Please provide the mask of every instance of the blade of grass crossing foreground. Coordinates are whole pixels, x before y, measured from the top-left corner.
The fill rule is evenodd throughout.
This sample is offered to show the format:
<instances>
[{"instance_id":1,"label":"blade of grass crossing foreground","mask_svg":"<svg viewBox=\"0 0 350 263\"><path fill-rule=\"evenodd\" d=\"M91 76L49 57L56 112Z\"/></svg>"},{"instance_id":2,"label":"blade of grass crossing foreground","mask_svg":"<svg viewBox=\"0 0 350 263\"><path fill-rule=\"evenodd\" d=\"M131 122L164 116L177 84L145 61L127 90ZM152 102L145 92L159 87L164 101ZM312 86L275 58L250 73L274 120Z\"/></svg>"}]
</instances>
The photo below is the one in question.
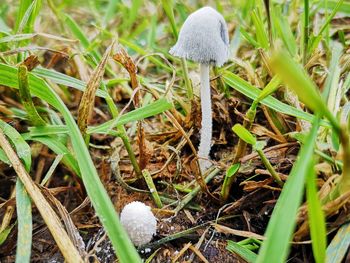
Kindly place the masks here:
<instances>
[{"instance_id":1,"label":"blade of grass crossing foreground","mask_svg":"<svg viewBox=\"0 0 350 263\"><path fill-rule=\"evenodd\" d=\"M318 197L317 191L315 170L314 169L314 162L312 157L310 162L308 175L306 183L306 189L308 212L308 218L310 226L310 230L312 243L312 248L315 260L317 263L321 263L325 262L326 252L326 236L325 217L322 208L321 203Z\"/></svg>"},{"instance_id":2,"label":"blade of grass crossing foreground","mask_svg":"<svg viewBox=\"0 0 350 263\"><path fill-rule=\"evenodd\" d=\"M104 227L115 249L117 255L121 263L136 262L142 262L135 248L128 237L126 232L122 226L112 203L100 180L82 136L74 119L70 112L58 95L40 78L34 78L37 80L33 82L31 77L29 77L29 82L32 94L44 100L56 108L62 115L68 128L73 148L82 176L83 181L94 208ZM0 64L0 85L9 86L8 81L8 76L3 76L2 72L15 71L12 67L2 64Z\"/></svg>"},{"instance_id":3,"label":"blade of grass crossing foreground","mask_svg":"<svg viewBox=\"0 0 350 263\"><path fill-rule=\"evenodd\" d=\"M313 157L315 140L316 140L319 126L319 119L317 118L314 122L311 130L307 138L306 142L302 147L298 155L298 159L294 165L292 170L278 200L268 224L268 226L265 234L266 238L261 248L256 262L259 263L268 263L272 262L277 263L281 263L286 261L289 251L290 243L295 226L298 209L302 201L304 186L311 163Z\"/></svg>"}]
</instances>

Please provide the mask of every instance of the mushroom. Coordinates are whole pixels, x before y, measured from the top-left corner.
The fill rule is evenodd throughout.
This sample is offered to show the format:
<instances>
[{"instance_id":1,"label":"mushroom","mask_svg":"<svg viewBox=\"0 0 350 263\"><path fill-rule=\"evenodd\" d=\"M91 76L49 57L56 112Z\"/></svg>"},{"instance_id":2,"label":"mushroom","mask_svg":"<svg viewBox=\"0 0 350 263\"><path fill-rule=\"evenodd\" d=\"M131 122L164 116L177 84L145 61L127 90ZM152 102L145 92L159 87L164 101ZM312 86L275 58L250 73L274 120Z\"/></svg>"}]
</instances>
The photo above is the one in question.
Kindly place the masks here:
<instances>
[{"instance_id":1,"label":"mushroom","mask_svg":"<svg viewBox=\"0 0 350 263\"><path fill-rule=\"evenodd\" d=\"M211 164L209 160L209 155L211 146L212 134L212 114L211 97L209 77L209 65L222 66L228 60L229 52L229 40L227 26L223 16L214 9L210 7L203 7L190 15L184 23L180 31L177 43L170 49L169 53L175 56L191 60L200 64L201 100L202 122L201 120L200 142L198 150L199 162L200 168L202 172L209 168Z\"/></svg>"},{"instance_id":2,"label":"mushroom","mask_svg":"<svg viewBox=\"0 0 350 263\"><path fill-rule=\"evenodd\" d=\"M123 209L120 216L121 223L127 232L131 240L136 246L140 246L149 243L156 232L156 228L157 222L155 217L152 212L150 207L139 201L135 201L126 205Z\"/></svg>"}]
</instances>

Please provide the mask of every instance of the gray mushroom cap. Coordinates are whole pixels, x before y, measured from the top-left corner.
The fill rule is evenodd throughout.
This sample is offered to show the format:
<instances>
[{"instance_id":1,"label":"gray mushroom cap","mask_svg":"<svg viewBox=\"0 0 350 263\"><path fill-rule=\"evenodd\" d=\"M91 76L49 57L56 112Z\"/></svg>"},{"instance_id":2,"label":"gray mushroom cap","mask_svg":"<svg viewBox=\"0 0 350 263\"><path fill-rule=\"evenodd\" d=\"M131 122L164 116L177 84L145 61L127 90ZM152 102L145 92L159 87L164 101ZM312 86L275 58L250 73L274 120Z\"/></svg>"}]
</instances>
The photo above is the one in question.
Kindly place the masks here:
<instances>
[{"instance_id":1,"label":"gray mushroom cap","mask_svg":"<svg viewBox=\"0 0 350 263\"><path fill-rule=\"evenodd\" d=\"M175 56L191 60L199 63L208 64L219 66L223 65L228 60L229 52L229 40L227 26L223 16L214 9L210 7L204 7L192 13L185 21L180 31L177 43L170 49L169 53Z\"/></svg>"}]
</instances>

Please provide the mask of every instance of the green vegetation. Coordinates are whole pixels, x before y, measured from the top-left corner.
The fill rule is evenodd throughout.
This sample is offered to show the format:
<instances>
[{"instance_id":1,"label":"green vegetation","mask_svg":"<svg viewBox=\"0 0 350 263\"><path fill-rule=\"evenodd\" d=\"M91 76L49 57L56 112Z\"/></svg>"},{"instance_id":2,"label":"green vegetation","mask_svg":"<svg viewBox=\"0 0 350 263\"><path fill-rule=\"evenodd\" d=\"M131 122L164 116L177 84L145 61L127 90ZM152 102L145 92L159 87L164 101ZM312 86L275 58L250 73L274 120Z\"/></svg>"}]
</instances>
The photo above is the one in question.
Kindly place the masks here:
<instances>
[{"instance_id":1,"label":"green vegetation","mask_svg":"<svg viewBox=\"0 0 350 263\"><path fill-rule=\"evenodd\" d=\"M34 0L2 0L0 8L0 261L41 262L53 257L59 261L82 262L95 259L101 262L162 262L173 261L234 262L242 259L248 262L284 262L294 259L301 262L343 262L350 244L350 229L348 224L350 201L350 63L349 2L341 0L307 0L301 1L239 0L209 1L224 17L228 25L230 40L230 59L225 65L210 72L213 115L213 138L210 159L213 165L202 174L198 169L198 146L200 126L199 73L196 63L171 56L168 52L177 40L182 25L189 14L203 6L204 1ZM157 234L150 244L137 248L132 243L120 222L118 213L125 204L136 200L147 202L159 220Z\"/></svg>"}]
</instances>

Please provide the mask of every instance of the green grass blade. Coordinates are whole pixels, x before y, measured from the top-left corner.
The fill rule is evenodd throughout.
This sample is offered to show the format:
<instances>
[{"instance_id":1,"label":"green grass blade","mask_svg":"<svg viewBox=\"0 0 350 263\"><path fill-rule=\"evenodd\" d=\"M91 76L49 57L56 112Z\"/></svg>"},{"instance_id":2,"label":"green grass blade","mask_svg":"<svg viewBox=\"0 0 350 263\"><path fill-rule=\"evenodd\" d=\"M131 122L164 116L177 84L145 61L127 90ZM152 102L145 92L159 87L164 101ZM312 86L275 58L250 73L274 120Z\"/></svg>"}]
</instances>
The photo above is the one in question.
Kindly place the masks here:
<instances>
[{"instance_id":1,"label":"green grass blade","mask_svg":"<svg viewBox=\"0 0 350 263\"><path fill-rule=\"evenodd\" d=\"M247 143L253 146L257 145L256 144L256 138L245 128L240 124L235 124L232 128L233 132L236 133L237 136Z\"/></svg>"},{"instance_id":2,"label":"green grass blade","mask_svg":"<svg viewBox=\"0 0 350 263\"><path fill-rule=\"evenodd\" d=\"M259 16L258 15L256 10L254 10L251 15L255 28L257 43L259 43L259 46L265 49L268 49L269 47L269 40L268 35L264 27L263 22Z\"/></svg>"},{"instance_id":3,"label":"green grass blade","mask_svg":"<svg viewBox=\"0 0 350 263\"><path fill-rule=\"evenodd\" d=\"M33 125L42 126L46 124L46 123L39 114L36 109L32 100L32 99L29 88L28 81L28 71L26 66L21 64L18 68L18 72L19 92L21 100L21 101L28 115L29 120Z\"/></svg>"},{"instance_id":4,"label":"green grass blade","mask_svg":"<svg viewBox=\"0 0 350 263\"><path fill-rule=\"evenodd\" d=\"M4 162L5 164L10 165L11 163L8 158L7 156L1 148L0 151L0 161Z\"/></svg>"},{"instance_id":5,"label":"green grass blade","mask_svg":"<svg viewBox=\"0 0 350 263\"><path fill-rule=\"evenodd\" d=\"M176 40L178 37L178 32L174 16L173 7L173 1L171 0L162 0L162 5L165 12L169 20L173 34L175 37Z\"/></svg>"},{"instance_id":6,"label":"green grass blade","mask_svg":"<svg viewBox=\"0 0 350 263\"><path fill-rule=\"evenodd\" d=\"M229 86L246 96L253 100L256 100L260 94L261 90L253 86L238 76L228 71L223 71L223 78L228 86ZM271 96L269 96L260 102L264 105L278 112L301 119L311 122L313 118L313 115L302 111L284 103ZM327 127L330 127L329 123L325 122L321 124Z\"/></svg>"},{"instance_id":7,"label":"green grass blade","mask_svg":"<svg viewBox=\"0 0 350 263\"><path fill-rule=\"evenodd\" d=\"M104 27L105 27L108 23L113 17L117 8L117 6L120 1L118 0L109 0L108 3L105 14L103 18L103 22L102 23Z\"/></svg>"},{"instance_id":8,"label":"green grass blade","mask_svg":"<svg viewBox=\"0 0 350 263\"><path fill-rule=\"evenodd\" d=\"M249 43L256 48L259 48L260 46L260 45L246 30L241 27L240 28L240 33L245 40Z\"/></svg>"},{"instance_id":9,"label":"green grass blade","mask_svg":"<svg viewBox=\"0 0 350 263\"><path fill-rule=\"evenodd\" d=\"M87 38L82 30L73 18L67 14L64 14L65 22L66 25L71 31L74 36L75 37L79 40L81 44L86 50L91 52L91 54L96 61L100 61L101 59L101 54L95 50L90 50L90 47L91 41Z\"/></svg>"},{"instance_id":10,"label":"green grass blade","mask_svg":"<svg viewBox=\"0 0 350 263\"><path fill-rule=\"evenodd\" d=\"M288 50L292 57L293 57L297 54L298 48L296 40L290 25L288 21L287 17L283 16L279 7L277 6L272 6L272 7L274 11L274 22L276 30L277 35L281 38L285 46Z\"/></svg>"},{"instance_id":11,"label":"green grass blade","mask_svg":"<svg viewBox=\"0 0 350 263\"><path fill-rule=\"evenodd\" d=\"M224 189L229 189L231 187L230 184L231 177L235 176L237 172L238 172L241 165L241 163L240 162L232 165L228 168L225 174L224 181L222 185L221 196L224 196L226 190Z\"/></svg>"},{"instance_id":12,"label":"green grass blade","mask_svg":"<svg viewBox=\"0 0 350 263\"><path fill-rule=\"evenodd\" d=\"M10 140L14 146L17 154L20 159L24 162L24 165L27 171L30 171L32 161L31 156L31 151L30 147L25 141L22 137L17 131L17 130L5 122L0 119L0 128L2 129L4 133Z\"/></svg>"},{"instance_id":13,"label":"green grass blade","mask_svg":"<svg viewBox=\"0 0 350 263\"><path fill-rule=\"evenodd\" d=\"M324 88L322 95L323 99L328 102L327 103L328 108L333 114L337 114L340 105L341 93L341 89L339 89L338 85L341 72L340 65L339 67L339 62L342 52L342 46L338 43L334 43L334 45L332 51L332 57L328 71L328 75L325 83Z\"/></svg>"},{"instance_id":14,"label":"green grass blade","mask_svg":"<svg viewBox=\"0 0 350 263\"><path fill-rule=\"evenodd\" d=\"M123 125L130 122L140 120L156 115L172 108L173 108L173 104L169 102L164 98L163 98L140 108L134 110L121 116L103 123L104 124L94 127L90 127L86 130L88 134L97 133L106 133L112 129L116 126Z\"/></svg>"},{"instance_id":15,"label":"green grass blade","mask_svg":"<svg viewBox=\"0 0 350 263\"><path fill-rule=\"evenodd\" d=\"M143 2L142 0L132 0L131 2L131 6L128 11L126 19L122 20L125 22L121 25L121 28L120 29L124 36L129 34L131 30L130 29L136 20L139 11ZM127 34L123 34L126 33L127 31Z\"/></svg>"},{"instance_id":16,"label":"green grass blade","mask_svg":"<svg viewBox=\"0 0 350 263\"><path fill-rule=\"evenodd\" d=\"M327 18L325 22L321 28L318 34L318 36L322 35L325 30L330 23L333 18L337 13L342 5L344 1L345 0L338 0L332 11L332 12Z\"/></svg>"},{"instance_id":17,"label":"green grass blade","mask_svg":"<svg viewBox=\"0 0 350 263\"><path fill-rule=\"evenodd\" d=\"M290 174L283 188L270 219L268 225L265 235L267 239L262 243L256 263L268 263L272 262L277 263L281 263L286 261L289 251L290 243L295 226L298 209L302 201L304 186L309 168L312 163L309 161L313 159L314 146L319 126L319 120L316 119L308 136L298 155L298 159L294 165Z\"/></svg>"},{"instance_id":18,"label":"green grass blade","mask_svg":"<svg viewBox=\"0 0 350 263\"><path fill-rule=\"evenodd\" d=\"M10 29L3 19L0 17L0 33L2 33L6 35L10 34L11 29Z\"/></svg>"},{"instance_id":19,"label":"green grass blade","mask_svg":"<svg viewBox=\"0 0 350 263\"><path fill-rule=\"evenodd\" d=\"M259 103L268 96L272 94L277 90L279 86L281 81L280 80L277 76L274 76L271 80L265 87L261 92L258 97L255 101L255 103Z\"/></svg>"},{"instance_id":20,"label":"green grass blade","mask_svg":"<svg viewBox=\"0 0 350 263\"><path fill-rule=\"evenodd\" d=\"M305 64L307 62L309 41L310 33L310 9L309 0L304 0L304 5L303 22L303 26L302 31L303 29L302 44L302 49L301 47L303 54L303 64Z\"/></svg>"},{"instance_id":21,"label":"green grass blade","mask_svg":"<svg viewBox=\"0 0 350 263\"><path fill-rule=\"evenodd\" d=\"M328 0L327 2L325 1L320 1L320 6L324 8L326 8L330 10L334 10L337 5L338 5L339 1L340 0ZM338 9L339 12L344 12L342 13L350 14L350 2L342 2L339 8Z\"/></svg>"},{"instance_id":22,"label":"green grass blade","mask_svg":"<svg viewBox=\"0 0 350 263\"><path fill-rule=\"evenodd\" d=\"M55 83L64 85L72 87L82 91L84 91L86 87L85 83L77 79L70 77L58 72L52 70L36 69L32 72L36 73L29 73L29 80L31 92L34 95L42 99L55 106L54 100L51 94L43 92L42 91L47 84L39 76L49 79ZM7 86L18 89L17 68L7 65L0 63L0 82ZM106 97L107 93L99 89L96 94L97 96Z\"/></svg>"},{"instance_id":23,"label":"green grass blade","mask_svg":"<svg viewBox=\"0 0 350 263\"><path fill-rule=\"evenodd\" d=\"M36 36L38 34L31 33L27 33L29 34L21 34L11 35L0 38L0 43L17 42L24 40L30 39Z\"/></svg>"},{"instance_id":24,"label":"green grass blade","mask_svg":"<svg viewBox=\"0 0 350 263\"><path fill-rule=\"evenodd\" d=\"M2 245L7 239L12 230L15 225L15 223L13 224L10 226L9 226L2 231L0 233L0 245Z\"/></svg>"},{"instance_id":25,"label":"green grass blade","mask_svg":"<svg viewBox=\"0 0 350 263\"><path fill-rule=\"evenodd\" d=\"M321 203L318 197L316 182L316 178L313 159L311 157L311 163L309 167L308 175L306 183L306 190L308 213L308 217L310 228L311 237L312 243L312 248L315 260L317 263L321 263L325 262L326 252L326 234L325 217L323 212Z\"/></svg>"},{"instance_id":26,"label":"green grass blade","mask_svg":"<svg viewBox=\"0 0 350 263\"><path fill-rule=\"evenodd\" d=\"M318 91L314 84L306 74L297 63L293 61L290 57L283 53L278 53L271 61L271 65L275 71L288 86L289 87L294 90L303 103L307 105L310 109L323 115L325 115L327 108Z\"/></svg>"},{"instance_id":27,"label":"green grass blade","mask_svg":"<svg viewBox=\"0 0 350 263\"><path fill-rule=\"evenodd\" d=\"M133 262L141 262L139 255L128 237L126 232L121 225L119 218L111 201L99 178L99 177L84 142L83 138L73 117L58 96L56 94L56 103L66 122L67 127L69 127L72 144L81 172L83 181L91 201L101 222L110 238L111 241L116 251L116 253L120 261L124 263ZM52 92L49 88L47 92Z\"/></svg>"},{"instance_id":28,"label":"green grass blade","mask_svg":"<svg viewBox=\"0 0 350 263\"><path fill-rule=\"evenodd\" d=\"M230 240L228 240L226 249L231 252L237 254L242 258L249 263L253 263L255 262L257 258L257 254L256 254L250 250L239 244Z\"/></svg>"},{"instance_id":29,"label":"green grass blade","mask_svg":"<svg viewBox=\"0 0 350 263\"><path fill-rule=\"evenodd\" d=\"M64 125L45 125L47 126L37 127L29 127L29 132L31 137L41 136L54 135L63 134L67 134L68 132L68 130L66 126Z\"/></svg>"},{"instance_id":30,"label":"green grass blade","mask_svg":"<svg viewBox=\"0 0 350 263\"><path fill-rule=\"evenodd\" d=\"M41 69L40 67L33 70L34 75L37 76L47 79L53 82L54 83L70 87L83 91L86 89L86 83L78 79L72 77L53 70L42 68ZM95 95L103 98L107 98L107 93L104 91L100 89L98 89Z\"/></svg>"},{"instance_id":31,"label":"green grass blade","mask_svg":"<svg viewBox=\"0 0 350 263\"><path fill-rule=\"evenodd\" d=\"M31 0L20 0L19 5L18 12L16 18L16 22L15 26L14 31L17 32L21 22L22 21L25 14L32 2Z\"/></svg>"},{"instance_id":32,"label":"green grass blade","mask_svg":"<svg viewBox=\"0 0 350 263\"><path fill-rule=\"evenodd\" d=\"M316 113L322 116L326 116L331 123L334 129L339 133L340 129L339 123L336 119L328 109L320 94L315 85L307 75L303 69L293 60L289 56L284 53L280 52L273 57L271 61L271 65L273 69L280 77L283 82L287 84L288 87L295 91L299 98L305 105Z\"/></svg>"},{"instance_id":33,"label":"green grass blade","mask_svg":"<svg viewBox=\"0 0 350 263\"><path fill-rule=\"evenodd\" d=\"M29 19L32 14L34 7L37 3L39 1L35 0L28 6L28 7L26 11L23 16L23 17L19 25L18 30L16 33L22 33L26 25L28 25L28 23ZM28 28L28 26L26 27ZM28 31L30 30L26 30Z\"/></svg>"},{"instance_id":34,"label":"green grass blade","mask_svg":"<svg viewBox=\"0 0 350 263\"><path fill-rule=\"evenodd\" d=\"M315 49L318 45L322 39L322 35L323 33L327 28L334 17L337 13L339 9L340 9L342 5L344 0L339 0L334 7L331 14L329 15L321 28L318 33L312 40L312 41L309 46L309 53L311 54Z\"/></svg>"},{"instance_id":35,"label":"green grass blade","mask_svg":"<svg viewBox=\"0 0 350 263\"><path fill-rule=\"evenodd\" d=\"M42 0L37 0L31 1L25 0L21 0L20 4L19 13L19 17L17 17L15 31L17 33L29 33L33 32L34 26L35 21L38 15L42 5ZM20 41L17 46L25 46L28 42L29 41ZM23 13L24 9L26 11Z\"/></svg>"},{"instance_id":36,"label":"green grass blade","mask_svg":"<svg viewBox=\"0 0 350 263\"><path fill-rule=\"evenodd\" d=\"M158 192L151 175L149 171L146 169L145 168L142 172L143 177L151 193L153 199L158 208L160 208L160 210L163 206L161 199Z\"/></svg>"},{"instance_id":37,"label":"green grass blade","mask_svg":"<svg viewBox=\"0 0 350 263\"><path fill-rule=\"evenodd\" d=\"M131 122L145 119L156 115L173 108L173 104L169 102L164 98L162 98L145 106L141 107L117 117L102 124L94 127L89 127L87 131L88 134L97 133L108 133L108 131L116 126L123 125ZM65 125L47 125L43 127L29 127L30 137L34 138L38 136L57 135L62 134L67 134L69 131Z\"/></svg>"},{"instance_id":38,"label":"green grass blade","mask_svg":"<svg viewBox=\"0 0 350 263\"><path fill-rule=\"evenodd\" d=\"M124 38L120 38L118 39L120 43L133 50L139 54L144 56L150 54L142 47L141 47L134 43ZM157 58L153 56L149 56L148 59L157 66L158 66L164 69L169 72L172 72L173 70L172 68L165 64L160 60Z\"/></svg>"},{"instance_id":39,"label":"green grass blade","mask_svg":"<svg viewBox=\"0 0 350 263\"><path fill-rule=\"evenodd\" d=\"M46 136L34 137L30 137L29 134L24 134L26 135L21 135L23 136L25 140L30 140L39 142L45 145L58 155L64 155L61 161L77 175L81 177L79 167L75 158L71 153L69 149L56 138L54 138Z\"/></svg>"},{"instance_id":40,"label":"green grass blade","mask_svg":"<svg viewBox=\"0 0 350 263\"><path fill-rule=\"evenodd\" d=\"M16 203L18 223L18 232L16 254L16 263L23 263L30 262L32 241L32 219L31 200L22 182L17 178L16 185Z\"/></svg>"}]
</instances>

